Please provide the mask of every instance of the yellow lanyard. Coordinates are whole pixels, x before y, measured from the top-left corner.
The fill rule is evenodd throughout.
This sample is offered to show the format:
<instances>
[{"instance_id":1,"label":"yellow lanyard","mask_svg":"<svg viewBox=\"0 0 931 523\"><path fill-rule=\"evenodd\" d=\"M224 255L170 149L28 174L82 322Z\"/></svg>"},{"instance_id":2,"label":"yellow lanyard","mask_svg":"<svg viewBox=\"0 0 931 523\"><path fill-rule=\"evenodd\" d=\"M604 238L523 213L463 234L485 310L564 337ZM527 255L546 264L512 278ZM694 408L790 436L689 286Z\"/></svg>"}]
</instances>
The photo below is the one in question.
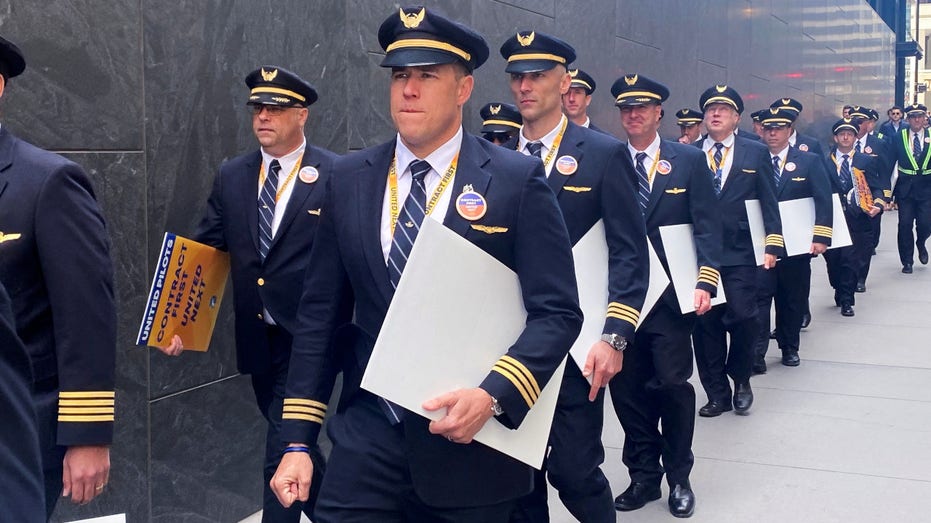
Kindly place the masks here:
<instances>
[{"instance_id":1,"label":"yellow lanyard","mask_svg":"<svg viewBox=\"0 0 931 523\"><path fill-rule=\"evenodd\" d=\"M780 160L780 164L778 170L775 174L780 177L784 169L785 164L787 160L787 156L786 154L786 158Z\"/></svg>"},{"instance_id":2,"label":"yellow lanyard","mask_svg":"<svg viewBox=\"0 0 931 523\"><path fill-rule=\"evenodd\" d=\"M712 150L714 147L713 145L711 150L710 148L708 151L709 164L711 165L713 171L717 172L720 169L722 172L719 174L723 175L723 166L725 165L728 153L729 153L730 147L725 146L720 165L715 163Z\"/></svg>"},{"instance_id":3,"label":"yellow lanyard","mask_svg":"<svg viewBox=\"0 0 931 523\"><path fill-rule=\"evenodd\" d=\"M837 156L836 158L836 153L832 153L831 157L836 167L838 175L840 172L840 168L842 161L838 161ZM856 151L852 149L849 153L845 153L848 157L848 162L851 169L852 174L852 163L853 157Z\"/></svg>"},{"instance_id":4,"label":"yellow lanyard","mask_svg":"<svg viewBox=\"0 0 931 523\"><path fill-rule=\"evenodd\" d=\"M398 220L400 210L398 190L398 179L396 168L396 158L392 160L389 171L388 178L390 201L391 235L393 236L396 224ZM454 175L457 167L458 157L458 152L453 159L438 185L431 196L425 211L425 215L429 216Z\"/></svg>"},{"instance_id":5,"label":"yellow lanyard","mask_svg":"<svg viewBox=\"0 0 931 523\"><path fill-rule=\"evenodd\" d=\"M275 202L277 203L287 187L290 185L301 166L301 162L304 154L302 153L282 185L277 190L275 197ZM260 167L259 180L259 189L261 192L261 188L264 184L266 176L263 162Z\"/></svg>"},{"instance_id":6,"label":"yellow lanyard","mask_svg":"<svg viewBox=\"0 0 931 523\"><path fill-rule=\"evenodd\" d=\"M568 118L562 121L560 130L554 140L553 144L543 162L545 171L547 169L555 154L558 149L568 124ZM518 149L516 150L520 151L520 140L518 140Z\"/></svg>"}]
</instances>

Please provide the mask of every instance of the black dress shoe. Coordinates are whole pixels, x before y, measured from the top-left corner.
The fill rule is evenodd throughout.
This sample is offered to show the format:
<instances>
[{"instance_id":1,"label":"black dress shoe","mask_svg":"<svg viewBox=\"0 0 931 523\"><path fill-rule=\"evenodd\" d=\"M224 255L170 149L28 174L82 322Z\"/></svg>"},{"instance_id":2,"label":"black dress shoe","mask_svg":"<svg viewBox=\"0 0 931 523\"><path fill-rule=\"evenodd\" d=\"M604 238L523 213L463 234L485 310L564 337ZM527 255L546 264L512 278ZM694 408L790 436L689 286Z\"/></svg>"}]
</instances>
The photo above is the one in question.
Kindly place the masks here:
<instances>
[{"instance_id":1,"label":"black dress shoe","mask_svg":"<svg viewBox=\"0 0 931 523\"><path fill-rule=\"evenodd\" d=\"M795 349L786 349L782 351L782 356L781 361L782 365L786 366L795 367L800 365L800 359L798 355L798 351Z\"/></svg>"},{"instance_id":2,"label":"black dress shoe","mask_svg":"<svg viewBox=\"0 0 931 523\"><path fill-rule=\"evenodd\" d=\"M672 515L678 518L686 518L690 517L694 514L695 504L695 496L688 484L677 484L672 489L669 496L668 501L669 510Z\"/></svg>"},{"instance_id":3,"label":"black dress shoe","mask_svg":"<svg viewBox=\"0 0 931 523\"><path fill-rule=\"evenodd\" d=\"M842 305L841 310L841 315L847 317L851 317L855 315L854 310L852 305Z\"/></svg>"},{"instance_id":4,"label":"black dress shoe","mask_svg":"<svg viewBox=\"0 0 931 523\"><path fill-rule=\"evenodd\" d=\"M753 393L749 381L748 382L736 384L733 402L735 412L742 415L746 413L750 408L753 402Z\"/></svg>"},{"instance_id":5,"label":"black dress shoe","mask_svg":"<svg viewBox=\"0 0 931 523\"><path fill-rule=\"evenodd\" d=\"M929 256L927 248L923 245L918 245L918 259L921 264L927 265L929 261Z\"/></svg>"},{"instance_id":6,"label":"black dress shoe","mask_svg":"<svg viewBox=\"0 0 931 523\"><path fill-rule=\"evenodd\" d=\"M905 264L902 269L901 272L905 274L912 274L913 272L913 268L912 264Z\"/></svg>"},{"instance_id":7,"label":"black dress shoe","mask_svg":"<svg viewBox=\"0 0 931 523\"><path fill-rule=\"evenodd\" d=\"M809 313L805 313L802 318L801 328L803 329L808 327L810 325L811 321L811 314Z\"/></svg>"},{"instance_id":8,"label":"black dress shoe","mask_svg":"<svg viewBox=\"0 0 931 523\"><path fill-rule=\"evenodd\" d=\"M865 293L866 289L865 282L857 282L856 289L854 290L858 293Z\"/></svg>"},{"instance_id":9,"label":"black dress shoe","mask_svg":"<svg viewBox=\"0 0 931 523\"><path fill-rule=\"evenodd\" d=\"M720 415L724 412L731 411L732 407L730 401L721 401L709 400L708 403L699 409L699 415L703 417L715 417Z\"/></svg>"},{"instance_id":10,"label":"black dress shoe","mask_svg":"<svg viewBox=\"0 0 931 523\"><path fill-rule=\"evenodd\" d=\"M615 508L619 511L633 511L641 508L648 502L661 498L661 491L659 485L650 485L644 482L632 482L624 492L615 498Z\"/></svg>"}]
</instances>

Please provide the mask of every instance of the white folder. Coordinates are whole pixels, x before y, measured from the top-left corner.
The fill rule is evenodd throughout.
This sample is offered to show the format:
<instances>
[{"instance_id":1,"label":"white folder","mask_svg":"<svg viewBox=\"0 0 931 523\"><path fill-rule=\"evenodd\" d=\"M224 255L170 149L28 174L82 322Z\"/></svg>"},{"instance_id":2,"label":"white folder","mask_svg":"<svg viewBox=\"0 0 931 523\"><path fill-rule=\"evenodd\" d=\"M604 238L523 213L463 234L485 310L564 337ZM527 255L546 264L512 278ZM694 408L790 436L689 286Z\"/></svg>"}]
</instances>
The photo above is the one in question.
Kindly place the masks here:
<instances>
[{"instance_id":1,"label":"white folder","mask_svg":"<svg viewBox=\"0 0 931 523\"><path fill-rule=\"evenodd\" d=\"M697 251L694 239L692 224L680 224L678 225L663 226L659 228L661 238L666 256L669 271L680 309L683 314L694 312L694 292L698 277L698 264ZM716 296L710 300L712 306L727 302L720 277L719 279Z\"/></svg>"}]
</instances>

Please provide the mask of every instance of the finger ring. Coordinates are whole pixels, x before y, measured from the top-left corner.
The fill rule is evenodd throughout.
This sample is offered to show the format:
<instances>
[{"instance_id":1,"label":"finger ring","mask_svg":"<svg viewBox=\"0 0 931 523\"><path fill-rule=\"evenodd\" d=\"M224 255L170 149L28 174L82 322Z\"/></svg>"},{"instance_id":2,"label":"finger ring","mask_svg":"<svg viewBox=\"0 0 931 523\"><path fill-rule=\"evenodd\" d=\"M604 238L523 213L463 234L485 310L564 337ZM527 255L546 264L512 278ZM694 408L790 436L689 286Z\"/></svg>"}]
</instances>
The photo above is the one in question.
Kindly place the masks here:
<instances>
[{"instance_id":1,"label":"finger ring","mask_svg":"<svg viewBox=\"0 0 931 523\"><path fill-rule=\"evenodd\" d=\"M447 436L448 441L453 442L454 442L453 438L451 436Z\"/></svg>"},{"instance_id":2,"label":"finger ring","mask_svg":"<svg viewBox=\"0 0 931 523\"><path fill-rule=\"evenodd\" d=\"M101 484L103 485L96 486L95 489L96 490L98 491L103 490L105 485Z\"/></svg>"}]
</instances>

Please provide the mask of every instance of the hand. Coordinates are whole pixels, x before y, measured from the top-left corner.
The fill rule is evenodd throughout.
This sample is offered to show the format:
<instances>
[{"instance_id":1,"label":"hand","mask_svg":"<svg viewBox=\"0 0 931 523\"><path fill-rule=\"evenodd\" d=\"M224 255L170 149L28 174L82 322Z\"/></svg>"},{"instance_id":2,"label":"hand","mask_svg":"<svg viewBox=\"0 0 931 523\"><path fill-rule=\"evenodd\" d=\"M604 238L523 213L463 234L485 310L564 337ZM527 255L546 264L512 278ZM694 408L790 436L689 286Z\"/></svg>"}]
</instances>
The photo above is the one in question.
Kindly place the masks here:
<instances>
[{"instance_id":1,"label":"hand","mask_svg":"<svg viewBox=\"0 0 931 523\"><path fill-rule=\"evenodd\" d=\"M592 382L588 398L590 402L595 400L600 389L606 386L611 379L622 369L623 363L623 351L615 350L611 345L604 341L598 341L589 350L583 370L583 376L587 377L592 376Z\"/></svg>"},{"instance_id":2,"label":"hand","mask_svg":"<svg viewBox=\"0 0 931 523\"><path fill-rule=\"evenodd\" d=\"M160 351L169 356L179 356L183 351L183 343L181 338L177 335L173 335L171 341L167 347L157 347Z\"/></svg>"},{"instance_id":3,"label":"hand","mask_svg":"<svg viewBox=\"0 0 931 523\"><path fill-rule=\"evenodd\" d=\"M764 262L763 267L768 270L774 268L777 262L777 257L772 254L764 254Z\"/></svg>"},{"instance_id":4,"label":"hand","mask_svg":"<svg viewBox=\"0 0 931 523\"><path fill-rule=\"evenodd\" d=\"M711 309L711 297L710 292L700 289L696 289L694 292L694 298L693 298L695 310L697 315L703 315Z\"/></svg>"},{"instance_id":5,"label":"hand","mask_svg":"<svg viewBox=\"0 0 931 523\"><path fill-rule=\"evenodd\" d=\"M491 394L480 388L461 389L447 393L423 403L422 408L428 411L435 411L445 407L446 415L441 419L430 422L429 429L431 433L444 436L451 442L466 444L470 443L476 434L493 415Z\"/></svg>"},{"instance_id":6,"label":"hand","mask_svg":"<svg viewBox=\"0 0 931 523\"><path fill-rule=\"evenodd\" d=\"M689 138L686 136L681 136L678 138L678 142L684 144L689 144L690 142Z\"/></svg>"},{"instance_id":7,"label":"hand","mask_svg":"<svg viewBox=\"0 0 931 523\"><path fill-rule=\"evenodd\" d=\"M876 216L881 212L882 208L881 206L877 205L872 205L868 213L871 218Z\"/></svg>"},{"instance_id":8,"label":"hand","mask_svg":"<svg viewBox=\"0 0 931 523\"><path fill-rule=\"evenodd\" d=\"M313 471L313 463L308 453L302 452L289 452L284 454L278 467L269 485L281 505L286 508L290 507L295 501L308 501ZM288 446L301 446L297 443L292 443Z\"/></svg>"},{"instance_id":9,"label":"hand","mask_svg":"<svg viewBox=\"0 0 931 523\"><path fill-rule=\"evenodd\" d=\"M823 254L827 249L827 245L822 243L812 242L810 249L810 254L817 255Z\"/></svg>"},{"instance_id":10,"label":"hand","mask_svg":"<svg viewBox=\"0 0 931 523\"><path fill-rule=\"evenodd\" d=\"M110 466L109 445L86 445L68 447L63 460L63 484L62 497L70 497L74 503L83 505L88 503L101 493L108 482Z\"/></svg>"}]
</instances>

